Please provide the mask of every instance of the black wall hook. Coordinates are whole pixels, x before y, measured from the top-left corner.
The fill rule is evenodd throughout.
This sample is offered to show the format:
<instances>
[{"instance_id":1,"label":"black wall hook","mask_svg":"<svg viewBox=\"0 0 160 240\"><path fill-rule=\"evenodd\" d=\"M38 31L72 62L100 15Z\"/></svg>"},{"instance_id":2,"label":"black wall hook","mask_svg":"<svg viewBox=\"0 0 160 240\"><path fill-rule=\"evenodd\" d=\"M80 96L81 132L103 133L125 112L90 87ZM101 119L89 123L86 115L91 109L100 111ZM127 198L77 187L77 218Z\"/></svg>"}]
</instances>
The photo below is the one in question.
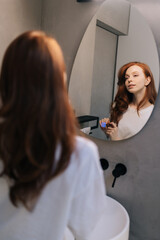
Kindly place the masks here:
<instances>
[{"instance_id":1,"label":"black wall hook","mask_svg":"<svg viewBox=\"0 0 160 240\"><path fill-rule=\"evenodd\" d=\"M100 162L103 170L106 170L109 166L108 160L104 158L100 158Z\"/></svg>"},{"instance_id":2,"label":"black wall hook","mask_svg":"<svg viewBox=\"0 0 160 240\"><path fill-rule=\"evenodd\" d=\"M112 175L114 176L113 184L112 182L112 187L114 187L116 179L122 175L125 175L127 171L127 169L125 165L121 163L119 163L114 167L116 168L112 171Z\"/></svg>"}]
</instances>

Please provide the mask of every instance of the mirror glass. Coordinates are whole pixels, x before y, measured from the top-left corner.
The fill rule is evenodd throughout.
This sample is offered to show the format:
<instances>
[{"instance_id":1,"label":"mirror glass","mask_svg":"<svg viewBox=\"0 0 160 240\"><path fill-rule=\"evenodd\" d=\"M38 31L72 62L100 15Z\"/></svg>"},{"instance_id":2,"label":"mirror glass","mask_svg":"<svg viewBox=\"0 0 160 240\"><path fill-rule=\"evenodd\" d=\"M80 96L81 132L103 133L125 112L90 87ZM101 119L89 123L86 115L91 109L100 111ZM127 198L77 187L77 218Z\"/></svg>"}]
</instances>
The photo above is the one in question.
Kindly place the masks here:
<instances>
[{"instance_id":1,"label":"mirror glass","mask_svg":"<svg viewBox=\"0 0 160 240\"><path fill-rule=\"evenodd\" d=\"M106 140L119 140L128 138L139 132L144 126L150 116L154 106L154 101L146 100L137 112L136 99L142 100L138 96L139 87L136 81L142 81L141 77L143 77L143 90L146 91L150 83L154 81L157 93L159 86L159 61L157 47L151 30L143 16L138 11L135 7L127 1L123 0L105 0L102 4L97 12L90 22L81 42L74 62L71 74L69 86L69 96L75 112L76 116L80 122L81 130L87 134L90 134L94 137ZM103 132L98 120L111 117L110 107L114 100L119 87L118 82L118 72L121 67L130 62L140 62L148 65L153 75L153 80L145 74L142 67L133 66L126 68L124 85L127 92L129 92L130 101L123 113L119 118L118 123L109 125L109 121L105 119L104 122L108 122L107 126L110 127L111 135L106 134L106 126ZM122 125L122 135L126 132L123 136L119 137L120 130L116 130ZM118 98L124 98L124 91ZM133 118L136 113L136 120ZM132 128L128 135L129 128ZM126 119L122 123L121 119ZM152 98L156 99L156 95ZM115 131L115 139L113 136Z\"/></svg>"}]
</instances>

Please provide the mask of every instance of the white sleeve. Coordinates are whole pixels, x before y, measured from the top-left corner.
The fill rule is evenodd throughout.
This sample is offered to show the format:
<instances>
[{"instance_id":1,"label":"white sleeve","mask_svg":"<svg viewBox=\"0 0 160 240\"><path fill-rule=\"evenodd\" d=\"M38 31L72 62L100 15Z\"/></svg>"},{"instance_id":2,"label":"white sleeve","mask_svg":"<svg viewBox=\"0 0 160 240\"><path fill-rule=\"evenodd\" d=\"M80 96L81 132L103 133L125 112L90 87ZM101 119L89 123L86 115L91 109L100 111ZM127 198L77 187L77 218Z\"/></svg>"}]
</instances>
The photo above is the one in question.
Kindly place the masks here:
<instances>
[{"instance_id":1,"label":"white sleeve","mask_svg":"<svg viewBox=\"0 0 160 240\"><path fill-rule=\"evenodd\" d=\"M70 212L69 222L68 226L74 235L77 240L86 240L89 235L92 231L102 214L105 208L106 200L106 194L104 180L103 173L102 169L100 165L99 155L96 147L91 145L91 149L85 148L87 149L83 154L83 158L85 158L85 165L83 169L78 178L76 186L76 193L73 199Z\"/></svg>"}]
</instances>

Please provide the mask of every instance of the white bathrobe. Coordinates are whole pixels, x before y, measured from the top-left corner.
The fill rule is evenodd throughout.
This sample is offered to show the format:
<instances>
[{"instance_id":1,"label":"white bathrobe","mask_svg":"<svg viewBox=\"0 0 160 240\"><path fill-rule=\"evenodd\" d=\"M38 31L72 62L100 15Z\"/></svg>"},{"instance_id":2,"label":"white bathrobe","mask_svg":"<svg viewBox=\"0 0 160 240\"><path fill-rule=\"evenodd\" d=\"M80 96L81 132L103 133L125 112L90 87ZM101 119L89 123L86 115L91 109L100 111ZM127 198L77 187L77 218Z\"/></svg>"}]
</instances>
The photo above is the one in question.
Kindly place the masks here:
<instances>
[{"instance_id":1,"label":"white bathrobe","mask_svg":"<svg viewBox=\"0 0 160 240\"><path fill-rule=\"evenodd\" d=\"M101 215L104 210L106 202L105 189L103 174L100 164L97 148L93 142L77 136L76 141L76 148L71 157L71 161L69 166L61 175L50 181L44 189L33 212L30 212L25 209L23 205L17 208L13 206L9 199L8 194L9 187L6 178L0 178L0 240L63 240L65 228L68 227L73 233L77 240L85 240L96 224ZM57 156L59 150L57 148Z\"/></svg>"}]
</instances>

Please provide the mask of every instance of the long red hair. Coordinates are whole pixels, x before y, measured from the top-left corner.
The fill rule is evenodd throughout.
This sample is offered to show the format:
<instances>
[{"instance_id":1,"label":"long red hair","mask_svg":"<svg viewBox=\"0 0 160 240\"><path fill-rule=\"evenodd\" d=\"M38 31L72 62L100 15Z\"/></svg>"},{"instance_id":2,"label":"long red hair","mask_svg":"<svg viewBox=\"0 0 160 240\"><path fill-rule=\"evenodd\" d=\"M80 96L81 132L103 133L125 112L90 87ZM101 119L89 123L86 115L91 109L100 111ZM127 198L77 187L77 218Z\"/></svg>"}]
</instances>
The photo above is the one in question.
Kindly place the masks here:
<instances>
[{"instance_id":1,"label":"long red hair","mask_svg":"<svg viewBox=\"0 0 160 240\"><path fill-rule=\"evenodd\" d=\"M154 80L153 75L148 65L144 63L138 62L129 62L121 67L119 70L118 75L118 90L113 103L111 105L110 117L110 121L117 123L117 125L123 114L127 109L129 104L132 103L133 99L133 94L128 92L125 86L125 75L128 68L134 65L141 67L144 73L145 77L150 77L151 80L149 84L146 88L145 94L143 98L137 107L137 113L141 107L148 101L152 104L154 104L157 96L157 92L156 92Z\"/></svg>"},{"instance_id":2,"label":"long red hair","mask_svg":"<svg viewBox=\"0 0 160 240\"><path fill-rule=\"evenodd\" d=\"M10 193L10 198L15 207L20 202L24 204L26 208L30 209L31 203L35 201L48 181L54 178L65 170L69 164L71 155L74 148L76 131L76 121L72 109L68 100L66 85L64 81L65 65L62 52L60 47L56 40L39 31L31 31L22 34L11 43L5 53L0 74L0 96L1 100L0 113L0 157L3 163L3 169L1 176L5 175L11 180ZM55 162L55 153L58 145L61 145L61 153L58 162Z\"/></svg>"}]
</instances>

